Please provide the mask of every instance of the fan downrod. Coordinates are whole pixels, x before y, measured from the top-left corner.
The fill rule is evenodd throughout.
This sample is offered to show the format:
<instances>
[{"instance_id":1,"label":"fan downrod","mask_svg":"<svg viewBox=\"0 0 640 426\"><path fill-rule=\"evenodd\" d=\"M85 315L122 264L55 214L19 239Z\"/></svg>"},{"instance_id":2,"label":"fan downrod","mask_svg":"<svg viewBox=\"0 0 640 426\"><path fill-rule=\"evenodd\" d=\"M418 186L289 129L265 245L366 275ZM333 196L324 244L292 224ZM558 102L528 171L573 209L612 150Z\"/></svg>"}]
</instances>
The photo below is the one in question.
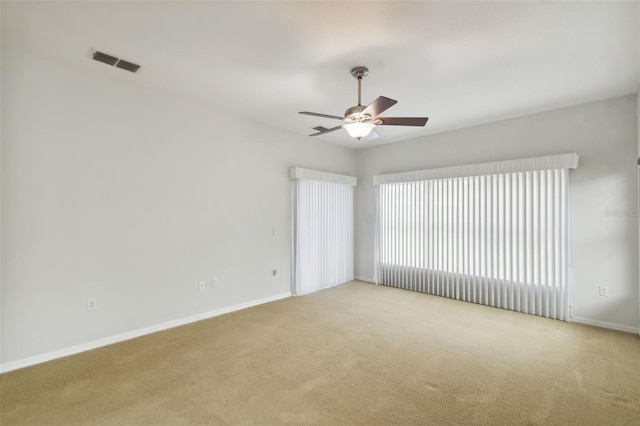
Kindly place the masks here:
<instances>
[{"instance_id":1,"label":"fan downrod","mask_svg":"<svg viewBox=\"0 0 640 426\"><path fill-rule=\"evenodd\" d=\"M357 107L361 107L361 83L362 79L368 75L368 68L361 66L352 69L351 72L352 76L357 79L358 85L358 102ZM345 113L345 116L347 117L351 114Z\"/></svg>"}]
</instances>

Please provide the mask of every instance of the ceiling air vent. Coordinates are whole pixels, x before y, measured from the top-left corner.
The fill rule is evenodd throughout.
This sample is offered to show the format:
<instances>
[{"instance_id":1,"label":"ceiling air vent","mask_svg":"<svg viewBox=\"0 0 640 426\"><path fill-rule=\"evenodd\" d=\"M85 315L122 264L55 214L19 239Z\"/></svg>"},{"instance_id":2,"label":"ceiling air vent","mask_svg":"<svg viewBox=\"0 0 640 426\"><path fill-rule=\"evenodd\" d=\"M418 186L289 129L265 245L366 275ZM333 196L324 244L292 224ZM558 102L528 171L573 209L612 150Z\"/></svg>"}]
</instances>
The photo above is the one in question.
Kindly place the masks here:
<instances>
[{"instance_id":1,"label":"ceiling air vent","mask_svg":"<svg viewBox=\"0 0 640 426\"><path fill-rule=\"evenodd\" d=\"M111 56L101 52L96 51L93 55L93 59L107 64L112 66L116 64L118 62L118 58Z\"/></svg>"},{"instance_id":2,"label":"ceiling air vent","mask_svg":"<svg viewBox=\"0 0 640 426\"><path fill-rule=\"evenodd\" d=\"M93 54L93 59L97 61L129 71L135 73L141 66L104 53L103 52L95 51Z\"/></svg>"},{"instance_id":3,"label":"ceiling air vent","mask_svg":"<svg viewBox=\"0 0 640 426\"><path fill-rule=\"evenodd\" d=\"M141 66L124 60L119 60L116 64L115 66L122 69L135 73L140 67Z\"/></svg>"}]
</instances>

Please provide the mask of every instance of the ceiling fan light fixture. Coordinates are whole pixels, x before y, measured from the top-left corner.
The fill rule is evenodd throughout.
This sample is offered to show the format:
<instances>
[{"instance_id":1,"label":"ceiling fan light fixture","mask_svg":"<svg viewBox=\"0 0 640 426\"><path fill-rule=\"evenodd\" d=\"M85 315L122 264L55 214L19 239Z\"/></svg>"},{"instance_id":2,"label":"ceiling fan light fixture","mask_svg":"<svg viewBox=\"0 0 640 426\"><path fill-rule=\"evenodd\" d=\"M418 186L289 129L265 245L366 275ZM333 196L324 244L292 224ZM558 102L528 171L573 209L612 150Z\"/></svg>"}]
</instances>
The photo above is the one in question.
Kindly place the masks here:
<instances>
[{"instance_id":1,"label":"ceiling fan light fixture","mask_svg":"<svg viewBox=\"0 0 640 426\"><path fill-rule=\"evenodd\" d=\"M376 125L393 126L424 126L429 118L425 117L380 117L380 114L397 103L397 101L383 96L380 96L367 106L361 105L361 81L368 73L367 67L357 67L352 70L352 75L357 79L358 85L358 104L347 109L343 116L330 115L306 111L298 112L301 114L343 121L343 124L330 128L319 126L313 127L317 132L308 136L317 136L322 135L342 129L346 130L350 136L358 140L369 136ZM373 133L374 137L380 137L375 130Z\"/></svg>"},{"instance_id":2,"label":"ceiling fan light fixture","mask_svg":"<svg viewBox=\"0 0 640 426\"><path fill-rule=\"evenodd\" d=\"M371 131L375 126L373 123L365 122L353 122L355 123L350 123L343 126L347 131L351 137L359 140L363 138L368 136Z\"/></svg>"}]
</instances>

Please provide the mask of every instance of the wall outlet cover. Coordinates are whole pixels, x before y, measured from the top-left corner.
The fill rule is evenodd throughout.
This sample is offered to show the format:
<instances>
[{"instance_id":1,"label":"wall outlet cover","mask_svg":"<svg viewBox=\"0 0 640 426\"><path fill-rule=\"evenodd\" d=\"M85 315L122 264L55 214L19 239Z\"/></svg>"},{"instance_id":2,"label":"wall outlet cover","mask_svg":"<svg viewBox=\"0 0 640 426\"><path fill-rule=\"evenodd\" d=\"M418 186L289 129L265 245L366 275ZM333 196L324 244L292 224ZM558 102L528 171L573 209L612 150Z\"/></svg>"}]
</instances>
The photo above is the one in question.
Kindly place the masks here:
<instances>
[{"instance_id":1,"label":"wall outlet cover","mask_svg":"<svg viewBox=\"0 0 640 426\"><path fill-rule=\"evenodd\" d=\"M87 304L87 309L88 311L92 311L97 309L97 300L95 299L88 299Z\"/></svg>"}]
</instances>

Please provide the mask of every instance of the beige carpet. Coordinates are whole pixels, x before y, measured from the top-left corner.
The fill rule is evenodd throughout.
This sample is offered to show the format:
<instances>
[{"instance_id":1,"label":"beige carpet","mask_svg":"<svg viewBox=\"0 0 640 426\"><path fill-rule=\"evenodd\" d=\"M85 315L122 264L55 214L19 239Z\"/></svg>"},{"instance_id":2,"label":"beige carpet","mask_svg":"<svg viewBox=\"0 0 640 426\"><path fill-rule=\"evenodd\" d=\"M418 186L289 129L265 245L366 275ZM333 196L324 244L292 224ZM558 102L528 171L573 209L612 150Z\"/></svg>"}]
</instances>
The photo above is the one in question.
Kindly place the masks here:
<instances>
[{"instance_id":1,"label":"beige carpet","mask_svg":"<svg viewBox=\"0 0 640 426\"><path fill-rule=\"evenodd\" d=\"M13 372L1 375L1 425L96 424L324 424L507 424L640 425L640 340L639 336L546 319L403 290L355 282L307 296L279 301Z\"/></svg>"}]
</instances>

